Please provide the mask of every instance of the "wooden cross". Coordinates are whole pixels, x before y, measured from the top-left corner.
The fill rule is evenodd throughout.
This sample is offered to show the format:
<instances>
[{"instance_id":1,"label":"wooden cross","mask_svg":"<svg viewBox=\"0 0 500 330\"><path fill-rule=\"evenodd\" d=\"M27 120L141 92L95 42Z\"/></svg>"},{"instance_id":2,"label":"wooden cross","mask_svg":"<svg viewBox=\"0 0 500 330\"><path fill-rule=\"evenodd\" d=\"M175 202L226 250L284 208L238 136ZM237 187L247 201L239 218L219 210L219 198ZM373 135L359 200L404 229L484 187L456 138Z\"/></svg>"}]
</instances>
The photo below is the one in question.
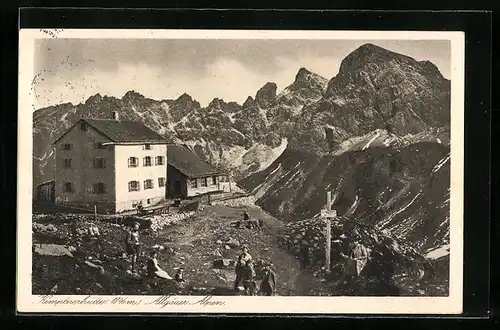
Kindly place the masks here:
<instances>
[{"instance_id":1,"label":"wooden cross","mask_svg":"<svg viewBox=\"0 0 500 330\"><path fill-rule=\"evenodd\" d=\"M331 254L331 220L337 217L336 210L332 210L331 205L332 204L331 193L329 190L326 198L327 200L325 209L321 210L321 216L326 222L326 245L325 256L326 260L325 261L325 268L328 273L330 272Z\"/></svg>"}]
</instances>

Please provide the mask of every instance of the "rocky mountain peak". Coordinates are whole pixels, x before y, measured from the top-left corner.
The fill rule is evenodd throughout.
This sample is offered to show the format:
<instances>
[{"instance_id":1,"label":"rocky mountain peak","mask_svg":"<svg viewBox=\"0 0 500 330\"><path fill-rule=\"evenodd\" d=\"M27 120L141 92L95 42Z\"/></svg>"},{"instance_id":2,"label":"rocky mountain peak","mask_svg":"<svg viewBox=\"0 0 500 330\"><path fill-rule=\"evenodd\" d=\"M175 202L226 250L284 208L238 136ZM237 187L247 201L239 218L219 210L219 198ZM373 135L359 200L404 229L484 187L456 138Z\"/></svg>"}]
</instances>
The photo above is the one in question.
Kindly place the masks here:
<instances>
[{"instance_id":1,"label":"rocky mountain peak","mask_svg":"<svg viewBox=\"0 0 500 330\"><path fill-rule=\"evenodd\" d=\"M297 73L295 78L295 82L306 80L310 76L312 72L303 67L301 67Z\"/></svg>"},{"instance_id":2,"label":"rocky mountain peak","mask_svg":"<svg viewBox=\"0 0 500 330\"><path fill-rule=\"evenodd\" d=\"M177 101L182 101L180 102L189 101L189 102L193 101L192 97L188 94L186 93L184 93L175 100Z\"/></svg>"},{"instance_id":3,"label":"rocky mountain peak","mask_svg":"<svg viewBox=\"0 0 500 330\"><path fill-rule=\"evenodd\" d=\"M253 107L257 105L256 101L250 96L249 95L243 104L243 108L248 108Z\"/></svg>"},{"instance_id":4,"label":"rocky mountain peak","mask_svg":"<svg viewBox=\"0 0 500 330\"><path fill-rule=\"evenodd\" d=\"M175 103L173 104L183 107L188 107L192 109L195 109L200 107L200 104L189 95L185 93L184 93L172 103Z\"/></svg>"},{"instance_id":5,"label":"rocky mountain peak","mask_svg":"<svg viewBox=\"0 0 500 330\"><path fill-rule=\"evenodd\" d=\"M339 73L340 74L347 72L351 72L365 66L367 64L372 63L379 63L393 61L395 60L407 64L417 64L417 61L410 57L397 53L391 51L376 45L368 43L359 47L349 54L342 62L340 66Z\"/></svg>"},{"instance_id":6,"label":"rocky mountain peak","mask_svg":"<svg viewBox=\"0 0 500 330\"><path fill-rule=\"evenodd\" d=\"M429 61L425 60L424 61L420 61L419 63L424 71L431 75L433 75L441 79L445 79L444 78L439 70L436 65Z\"/></svg>"},{"instance_id":7,"label":"rocky mountain peak","mask_svg":"<svg viewBox=\"0 0 500 330\"><path fill-rule=\"evenodd\" d=\"M126 93L123 97L122 100L126 101L137 100L141 100L145 98L143 95L133 90L131 90L127 92Z\"/></svg>"},{"instance_id":8,"label":"rocky mountain peak","mask_svg":"<svg viewBox=\"0 0 500 330\"><path fill-rule=\"evenodd\" d=\"M302 67L299 70L296 75L294 83L288 89L295 90L303 88L316 89L320 92L324 91L328 83L327 79Z\"/></svg>"},{"instance_id":9,"label":"rocky mountain peak","mask_svg":"<svg viewBox=\"0 0 500 330\"><path fill-rule=\"evenodd\" d=\"M101 97L100 93L98 93L90 97L86 100L85 105L95 104L101 102L102 100L102 95Z\"/></svg>"},{"instance_id":10,"label":"rocky mountain peak","mask_svg":"<svg viewBox=\"0 0 500 330\"><path fill-rule=\"evenodd\" d=\"M222 109L224 107L225 103L222 99L218 98L214 98L209 104L208 107L211 108L215 108Z\"/></svg>"},{"instance_id":11,"label":"rocky mountain peak","mask_svg":"<svg viewBox=\"0 0 500 330\"><path fill-rule=\"evenodd\" d=\"M255 99L257 103L260 107L264 109L268 107L275 101L276 97L277 85L273 82L268 82L261 88L257 91Z\"/></svg>"}]
</instances>

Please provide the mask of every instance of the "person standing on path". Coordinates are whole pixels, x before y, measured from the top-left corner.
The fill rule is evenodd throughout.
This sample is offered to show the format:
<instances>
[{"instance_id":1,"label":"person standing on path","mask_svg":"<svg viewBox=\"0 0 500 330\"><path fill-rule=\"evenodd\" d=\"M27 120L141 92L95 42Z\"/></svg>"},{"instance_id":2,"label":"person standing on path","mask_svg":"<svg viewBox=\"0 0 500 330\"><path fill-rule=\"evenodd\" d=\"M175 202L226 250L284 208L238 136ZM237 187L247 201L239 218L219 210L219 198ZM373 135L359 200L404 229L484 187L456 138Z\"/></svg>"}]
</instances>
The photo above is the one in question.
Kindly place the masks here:
<instances>
[{"instance_id":1,"label":"person standing on path","mask_svg":"<svg viewBox=\"0 0 500 330\"><path fill-rule=\"evenodd\" d=\"M367 263L368 259L368 250L364 246L359 243L359 241L355 241L354 246L350 253L349 257L353 259L355 262L355 272L356 276L360 276L360 275L362 271L365 267Z\"/></svg>"},{"instance_id":2,"label":"person standing on path","mask_svg":"<svg viewBox=\"0 0 500 330\"><path fill-rule=\"evenodd\" d=\"M309 247L308 247L306 242L304 241L303 240L299 248L299 257L301 264L301 268L303 268L303 269L308 267L310 259L310 252Z\"/></svg>"},{"instance_id":3,"label":"person standing on path","mask_svg":"<svg viewBox=\"0 0 500 330\"><path fill-rule=\"evenodd\" d=\"M276 284L276 276L275 272L271 269L271 265L270 264L266 264L264 268L264 272L260 287L260 293L265 296L272 296L275 294Z\"/></svg>"},{"instance_id":4,"label":"person standing on path","mask_svg":"<svg viewBox=\"0 0 500 330\"><path fill-rule=\"evenodd\" d=\"M133 224L132 229L127 233L126 244L126 249L127 253L131 258L131 269L132 273L136 273L136 268L139 255L140 251L140 238L139 229L140 225L136 220Z\"/></svg>"},{"instance_id":5,"label":"person standing on path","mask_svg":"<svg viewBox=\"0 0 500 330\"><path fill-rule=\"evenodd\" d=\"M248 248L245 244L242 248L242 252L238 257L235 268L236 278L234 287L235 291L238 291L238 288L242 279L244 268L245 267L246 267L248 261L252 260L252 256L248 253Z\"/></svg>"}]
</instances>

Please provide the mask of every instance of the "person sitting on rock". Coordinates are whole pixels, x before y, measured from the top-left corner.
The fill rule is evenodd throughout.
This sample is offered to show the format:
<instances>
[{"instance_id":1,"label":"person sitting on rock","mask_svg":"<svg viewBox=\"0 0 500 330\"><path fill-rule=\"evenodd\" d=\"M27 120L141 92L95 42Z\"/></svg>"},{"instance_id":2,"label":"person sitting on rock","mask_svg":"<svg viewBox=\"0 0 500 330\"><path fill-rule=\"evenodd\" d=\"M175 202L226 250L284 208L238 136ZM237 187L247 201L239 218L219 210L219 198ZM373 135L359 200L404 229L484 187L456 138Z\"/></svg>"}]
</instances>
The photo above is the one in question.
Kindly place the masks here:
<instances>
[{"instance_id":1,"label":"person sitting on rock","mask_svg":"<svg viewBox=\"0 0 500 330\"><path fill-rule=\"evenodd\" d=\"M136 265L138 260L140 249L139 229L140 225L138 222L134 222L131 230L127 233L126 244L126 251L129 257L131 257L131 271L136 273Z\"/></svg>"},{"instance_id":2,"label":"person sitting on rock","mask_svg":"<svg viewBox=\"0 0 500 330\"><path fill-rule=\"evenodd\" d=\"M245 220L245 221L250 219L250 218L247 212L245 211L243 214L243 220Z\"/></svg>"},{"instance_id":3,"label":"person sitting on rock","mask_svg":"<svg viewBox=\"0 0 500 330\"><path fill-rule=\"evenodd\" d=\"M168 280L172 279L167 272L160 268L158 264L157 258L158 252L157 250L153 250L152 252L151 250L150 256L147 261L147 266L148 276L154 278L160 278Z\"/></svg>"},{"instance_id":4,"label":"person sitting on rock","mask_svg":"<svg viewBox=\"0 0 500 330\"><path fill-rule=\"evenodd\" d=\"M276 275L272 269L271 270L271 266L269 263L264 266L263 275L263 277L261 282L259 291L262 295L267 296L272 296L275 294L276 282Z\"/></svg>"}]
</instances>

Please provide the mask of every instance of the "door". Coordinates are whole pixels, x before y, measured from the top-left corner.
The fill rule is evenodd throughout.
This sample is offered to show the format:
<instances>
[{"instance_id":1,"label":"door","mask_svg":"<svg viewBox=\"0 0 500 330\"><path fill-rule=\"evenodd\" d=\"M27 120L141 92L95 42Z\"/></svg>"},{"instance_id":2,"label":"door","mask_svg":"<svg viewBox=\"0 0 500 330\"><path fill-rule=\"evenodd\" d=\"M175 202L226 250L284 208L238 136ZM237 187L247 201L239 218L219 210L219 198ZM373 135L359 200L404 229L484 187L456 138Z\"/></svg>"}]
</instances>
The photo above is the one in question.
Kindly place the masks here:
<instances>
[{"instance_id":1,"label":"door","mask_svg":"<svg viewBox=\"0 0 500 330\"><path fill-rule=\"evenodd\" d=\"M174 185L173 189L174 187L174 196L180 196L182 191L182 188L181 183L178 179L177 181L175 181Z\"/></svg>"}]
</instances>

